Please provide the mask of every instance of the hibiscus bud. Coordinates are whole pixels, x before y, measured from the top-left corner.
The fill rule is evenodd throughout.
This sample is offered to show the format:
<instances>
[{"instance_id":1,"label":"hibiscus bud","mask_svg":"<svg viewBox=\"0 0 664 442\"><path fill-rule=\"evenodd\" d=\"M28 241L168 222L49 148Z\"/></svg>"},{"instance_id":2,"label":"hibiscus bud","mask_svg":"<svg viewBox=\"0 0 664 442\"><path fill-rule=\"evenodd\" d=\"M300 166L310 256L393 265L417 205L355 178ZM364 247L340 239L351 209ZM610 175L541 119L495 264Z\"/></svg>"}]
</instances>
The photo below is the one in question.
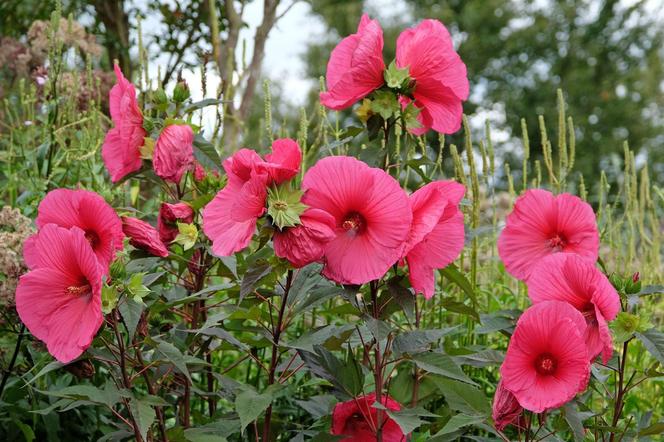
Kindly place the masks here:
<instances>
[{"instance_id":1,"label":"hibiscus bud","mask_svg":"<svg viewBox=\"0 0 664 442\"><path fill-rule=\"evenodd\" d=\"M165 110L167 108L168 104L168 98L163 88L158 88L153 94L153 101L156 107L161 110Z\"/></svg>"},{"instance_id":2,"label":"hibiscus bud","mask_svg":"<svg viewBox=\"0 0 664 442\"><path fill-rule=\"evenodd\" d=\"M162 257L166 257L169 253L166 247L161 240L156 229L146 222L136 218L130 217L122 217L123 233L130 238L130 244L136 248L144 250L153 255Z\"/></svg>"},{"instance_id":3,"label":"hibiscus bud","mask_svg":"<svg viewBox=\"0 0 664 442\"><path fill-rule=\"evenodd\" d=\"M187 83L183 80L176 84L173 94L173 100L177 103L182 103L190 97L190 92Z\"/></svg>"},{"instance_id":4,"label":"hibiscus bud","mask_svg":"<svg viewBox=\"0 0 664 442\"><path fill-rule=\"evenodd\" d=\"M640 274L639 272L635 272L632 276L632 282L635 283L639 282L640 278Z\"/></svg>"},{"instance_id":5,"label":"hibiscus bud","mask_svg":"<svg viewBox=\"0 0 664 442\"><path fill-rule=\"evenodd\" d=\"M164 128L157 140L154 151L153 160L153 166L156 174L163 179L178 184L185 171L191 167L194 161L193 150L193 142L194 136L192 128L185 124L173 124Z\"/></svg>"},{"instance_id":6,"label":"hibiscus bud","mask_svg":"<svg viewBox=\"0 0 664 442\"><path fill-rule=\"evenodd\" d=\"M205 179L207 175L206 171L201 164L197 161L195 161L194 166L194 171L193 175L196 182L199 182Z\"/></svg>"},{"instance_id":7,"label":"hibiscus bud","mask_svg":"<svg viewBox=\"0 0 664 442\"><path fill-rule=\"evenodd\" d=\"M523 409L512 393L506 389L505 389L501 380L498 385L497 389L494 396L492 417L493 417L495 428L501 431L509 425L517 422L523 411Z\"/></svg>"}]
</instances>

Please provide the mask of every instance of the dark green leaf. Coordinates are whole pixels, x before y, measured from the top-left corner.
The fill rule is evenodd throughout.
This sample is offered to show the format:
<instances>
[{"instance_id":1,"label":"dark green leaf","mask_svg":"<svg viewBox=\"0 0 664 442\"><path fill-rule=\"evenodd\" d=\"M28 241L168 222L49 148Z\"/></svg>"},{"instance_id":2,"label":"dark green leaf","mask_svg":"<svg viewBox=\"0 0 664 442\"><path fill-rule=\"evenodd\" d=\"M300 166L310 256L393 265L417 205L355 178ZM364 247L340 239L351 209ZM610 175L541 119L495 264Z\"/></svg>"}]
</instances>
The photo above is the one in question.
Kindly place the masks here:
<instances>
[{"instance_id":1,"label":"dark green leaf","mask_svg":"<svg viewBox=\"0 0 664 442\"><path fill-rule=\"evenodd\" d=\"M140 430L143 440L147 440L147 434L155 418L155 409L149 404L140 400L133 398L130 403L131 412L134 419Z\"/></svg>"},{"instance_id":2,"label":"dark green leaf","mask_svg":"<svg viewBox=\"0 0 664 442\"><path fill-rule=\"evenodd\" d=\"M157 352L161 354L165 359L165 361L172 363L177 369L181 373L186 376L190 383L191 379L188 368L187 369L185 358L181 351L171 343L163 341L158 341L157 340L158 344L156 348Z\"/></svg>"},{"instance_id":3,"label":"dark green leaf","mask_svg":"<svg viewBox=\"0 0 664 442\"><path fill-rule=\"evenodd\" d=\"M240 419L240 426L242 431L262 414L269 406L272 402L273 396L268 393L259 394L253 390L247 389L237 395L235 401L235 409Z\"/></svg>"},{"instance_id":4,"label":"dark green leaf","mask_svg":"<svg viewBox=\"0 0 664 442\"><path fill-rule=\"evenodd\" d=\"M664 333L661 332L653 328L642 333L635 333L636 337L640 340L653 357L658 360L660 364L664 365Z\"/></svg>"},{"instance_id":5,"label":"dark green leaf","mask_svg":"<svg viewBox=\"0 0 664 442\"><path fill-rule=\"evenodd\" d=\"M447 377L471 384L476 385L461 369L450 356L441 353L428 352L417 354L412 356L412 359L418 367L428 372L441 375Z\"/></svg>"},{"instance_id":6,"label":"dark green leaf","mask_svg":"<svg viewBox=\"0 0 664 442\"><path fill-rule=\"evenodd\" d=\"M128 335L128 341L132 340L137 326L142 314L143 310L145 307L142 303L138 303L131 298L125 296L124 302L119 303L118 309L122 315L123 321L126 326Z\"/></svg>"},{"instance_id":7,"label":"dark green leaf","mask_svg":"<svg viewBox=\"0 0 664 442\"><path fill-rule=\"evenodd\" d=\"M241 283L240 292L240 299L242 300L247 294L252 293L257 285L261 280L272 272L272 267L268 264L263 264L251 268L245 275Z\"/></svg>"},{"instance_id":8,"label":"dark green leaf","mask_svg":"<svg viewBox=\"0 0 664 442\"><path fill-rule=\"evenodd\" d=\"M476 293L471 284L468 280L459 270L454 264L451 264L441 270L442 274L456 285L471 299L473 305L477 305Z\"/></svg>"},{"instance_id":9,"label":"dark green leaf","mask_svg":"<svg viewBox=\"0 0 664 442\"><path fill-rule=\"evenodd\" d=\"M452 333L458 330L460 326L430 330L414 330L401 333L395 337L392 346L392 351L396 357L397 357L405 353L413 354L427 350L430 345L443 337Z\"/></svg>"},{"instance_id":10,"label":"dark green leaf","mask_svg":"<svg viewBox=\"0 0 664 442\"><path fill-rule=\"evenodd\" d=\"M197 161L206 168L221 172L221 160L217 151L214 145L208 141L201 135L197 134L194 139L193 145L194 155Z\"/></svg>"}]
</instances>

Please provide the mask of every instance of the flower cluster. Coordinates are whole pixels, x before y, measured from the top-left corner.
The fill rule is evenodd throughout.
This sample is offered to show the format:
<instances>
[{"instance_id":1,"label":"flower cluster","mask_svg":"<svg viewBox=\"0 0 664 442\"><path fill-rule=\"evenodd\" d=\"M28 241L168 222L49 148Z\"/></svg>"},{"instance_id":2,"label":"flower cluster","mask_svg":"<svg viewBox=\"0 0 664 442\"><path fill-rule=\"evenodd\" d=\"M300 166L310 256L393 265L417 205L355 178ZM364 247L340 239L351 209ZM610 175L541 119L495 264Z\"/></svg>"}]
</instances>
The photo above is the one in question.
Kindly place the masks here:
<instances>
[{"instance_id":1,"label":"flower cluster","mask_svg":"<svg viewBox=\"0 0 664 442\"><path fill-rule=\"evenodd\" d=\"M36 223L39 231L24 242L24 260L30 271L20 278L16 293L16 308L20 318L34 336L46 343L49 352L60 361L66 363L80 356L91 343L103 321L101 306L102 277L109 273L109 266L118 251L123 249L124 236L120 219L112 208L96 193L83 190L59 189L49 192L39 205Z\"/></svg>"},{"instance_id":2,"label":"flower cluster","mask_svg":"<svg viewBox=\"0 0 664 442\"><path fill-rule=\"evenodd\" d=\"M192 127L183 122L165 120L163 128L154 142L144 127L143 113L139 107L134 85L125 78L118 65L114 66L117 82L110 92L110 113L114 126L106 135L102 149L102 157L113 182L117 183L128 175L139 171L143 166L143 159L151 159L154 172L164 180L178 184L186 171L194 171L197 165L193 151L194 133Z\"/></svg>"},{"instance_id":3,"label":"flower cluster","mask_svg":"<svg viewBox=\"0 0 664 442\"><path fill-rule=\"evenodd\" d=\"M357 32L345 38L334 48L327 66L326 81L328 90L320 94L321 103L331 109L338 110L346 108L373 93L376 102L394 102L413 115L414 124L407 124L407 128L415 135L420 135L431 129L441 133L454 133L460 128L463 102L469 97L469 85L465 65L455 50L449 32L441 22L430 19L424 20L416 27L404 30L397 39L396 60L386 69L383 59L383 32L377 20L372 20L365 14L361 19ZM371 111L377 110L368 99L367 104Z\"/></svg>"},{"instance_id":4,"label":"flower cluster","mask_svg":"<svg viewBox=\"0 0 664 442\"><path fill-rule=\"evenodd\" d=\"M509 424L519 425L522 408L537 413L560 407L586 388L590 377L590 364L600 353L605 364L612 355L612 339L607 322L613 320L620 310L620 297L608 279L595 265L598 256L599 236L592 207L579 198L568 194L554 195L547 191L535 189L528 191L517 200L498 242L499 253L507 271L527 284L529 297L533 303L519 318L501 369L501 380L494 399L493 416L496 427L501 430Z\"/></svg>"},{"instance_id":5,"label":"flower cluster","mask_svg":"<svg viewBox=\"0 0 664 442\"><path fill-rule=\"evenodd\" d=\"M213 242L212 251L219 256L227 256L246 248L250 243L260 218L266 215L274 230L273 242L276 255L286 259L296 268L315 262L324 263L323 275L337 283L360 285L380 278L396 263L408 264L410 280L415 291L429 298L434 294L434 270L445 267L457 257L463 248L464 238L463 215L458 207L466 189L454 181L438 181L427 184L409 197L396 180L384 171L347 156L333 156L322 159L304 174L301 190L294 190L292 179L298 174L302 154L296 142L286 138L273 143L272 152L264 161L255 151L243 148L223 163L229 182L203 210L203 230Z\"/></svg>"}]
</instances>

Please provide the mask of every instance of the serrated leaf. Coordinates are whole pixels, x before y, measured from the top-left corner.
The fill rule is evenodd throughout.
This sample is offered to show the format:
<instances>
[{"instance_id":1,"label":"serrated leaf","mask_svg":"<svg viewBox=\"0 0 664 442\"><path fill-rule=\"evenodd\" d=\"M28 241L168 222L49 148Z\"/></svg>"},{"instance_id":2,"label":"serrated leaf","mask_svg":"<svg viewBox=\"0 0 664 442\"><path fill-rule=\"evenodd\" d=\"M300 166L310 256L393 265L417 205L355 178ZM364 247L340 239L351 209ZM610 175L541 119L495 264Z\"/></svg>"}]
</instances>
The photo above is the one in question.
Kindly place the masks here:
<instances>
[{"instance_id":1,"label":"serrated leaf","mask_svg":"<svg viewBox=\"0 0 664 442\"><path fill-rule=\"evenodd\" d=\"M137 325L140 320L143 310L146 307L141 303L137 302L131 298L125 298L125 301L119 304L118 309L119 310L127 329L129 342L133 339Z\"/></svg>"},{"instance_id":2,"label":"serrated leaf","mask_svg":"<svg viewBox=\"0 0 664 442\"><path fill-rule=\"evenodd\" d=\"M154 408L150 404L134 398L130 402L130 406L133 417L140 431L143 440L147 440L147 434L155 418L156 414Z\"/></svg>"},{"instance_id":3,"label":"serrated leaf","mask_svg":"<svg viewBox=\"0 0 664 442\"><path fill-rule=\"evenodd\" d=\"M438 415L431 413L420 407L416 407L414 408L405 408L398 411L388 410L387 411L388 416L394 420L399 426L404 434L409 434L427 421L420 419L420 417L440 417Z\"/></svg>"},{"instance_id":4,"label":"serrated leaf","mask_svg":"<svg viewBox=\"0 0 664 442\"><path fill-rule=\"evenodd\" d=\"M270 405L273 399L272 395L268 393L261 394L249 389L247 389L237 395L235 399L235 409L240 419L241 432L250 424L258 418Z\"/></svg>"},{"instance_id":5,"label":"serrated leaf","mask_svg":"<svg viewBox=\"0 0 664 442\"><path fill-rule=\"evenodd\" d=\"M163 341L157 341L158 343L156 350L164 357L166 361L172 363L177 369L181 374L185 375L190 383L191 381L190 374L186 364L185 358L181 351L171 343Z\"/></svg>"},{"instance_id":6,"label":"serrated leaf","mask_svg":"<svg viewBox=\"0 0 664 442\"><path fill-rule=\"evenodd\" d=\"M428 372L444 376L449 378L458 380L472 385L476 385L461 369L450 356L441 353L428 352L424 353L420 353L412 356L412 359L418 367Z\"/></svg>"}]
</instances>

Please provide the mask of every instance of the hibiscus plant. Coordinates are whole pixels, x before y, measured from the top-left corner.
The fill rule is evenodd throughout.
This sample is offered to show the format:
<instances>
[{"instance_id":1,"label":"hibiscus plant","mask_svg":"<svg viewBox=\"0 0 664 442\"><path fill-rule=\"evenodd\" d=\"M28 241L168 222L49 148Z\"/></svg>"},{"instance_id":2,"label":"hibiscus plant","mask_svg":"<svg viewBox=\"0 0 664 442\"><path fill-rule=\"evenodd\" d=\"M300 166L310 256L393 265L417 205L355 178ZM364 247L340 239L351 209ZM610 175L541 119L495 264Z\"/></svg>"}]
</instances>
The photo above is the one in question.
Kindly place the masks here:
<instances>
[{"instance_id":1,"label":"hibiscus plant","mask_svg":"<svg viewBox=\"0 0 664 442\"><path fill-rule=\"evenodd\" d=\"M663 288L646 284L662 276L660 232L624 207L627 227L607 224L605 200L592 205L573 177L574 131L561 106L557 163L542 126L544 157L530 181L524 159L523 187L518 193L508 169L507 215L502 226L496 201L495 158L489 132L477 146L461 107L469 94L467 71L444 24L428 19L399 34L395 61L384 62L381 24L364 14L355 33L342 39L331 53L321 98L321 128L314 143L304 127L297 139L268 133L266 146L236 149L225 146L223 159L194 117L206 103L191 103L187 85L180 82L170 96L161 89L140 91L115 65L116 84L110 92L110 124L101 147L107 194L78 186L61 189L49 182L35 216L36 231L23 243L25 270L16 287L15 308L22 325L12 364L4 374L0 395L22 391L35 397L35 416L58 415L94 421L98 440L176 441L241 440L443 441L448 440L632 440L661 432L662 410L640 410L627 400L643 382L663 375L664 336L645 315L644 300ZM633 263L615 258L611 237L626 228L638 230L642 241L659 244L656 262L632 276ZM464 126L465 158L451 144L448 163L443 160L444 138ZM18 354L33 367L6 383ZM355 106L355 113L335 125L327 112ZM494 192L492 206L481 206L487 192ZM453 166L454 176L443 179L443 166ZM51 429L36 438L47 439L59 431ZM627 253L637 262L634 243ZM624 195L636 195L636 183ZM22 351L21 339L33 345Z\"/></svg>"}]
</instances>

